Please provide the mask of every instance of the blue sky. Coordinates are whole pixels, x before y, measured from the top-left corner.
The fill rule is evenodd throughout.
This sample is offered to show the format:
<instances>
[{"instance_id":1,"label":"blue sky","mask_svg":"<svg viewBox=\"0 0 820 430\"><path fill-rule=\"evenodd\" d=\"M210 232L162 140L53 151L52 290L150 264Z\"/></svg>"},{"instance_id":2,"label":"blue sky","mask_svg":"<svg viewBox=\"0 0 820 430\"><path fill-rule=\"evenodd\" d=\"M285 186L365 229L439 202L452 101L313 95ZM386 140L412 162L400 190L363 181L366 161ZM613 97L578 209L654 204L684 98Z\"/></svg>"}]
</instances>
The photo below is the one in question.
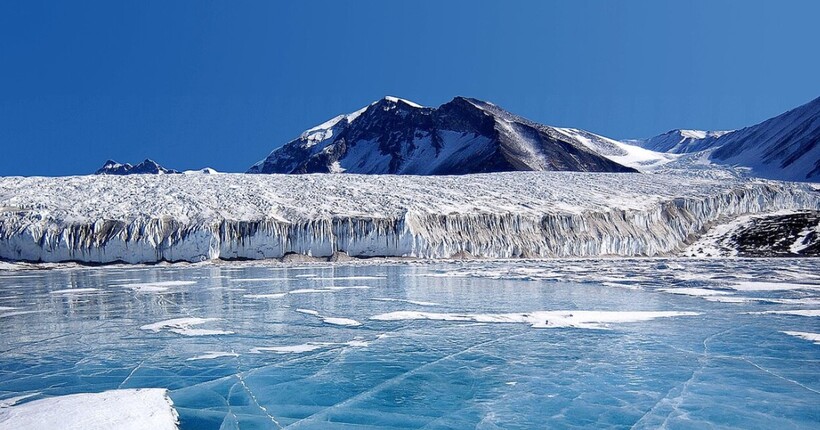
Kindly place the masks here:
<instances>
[{"instance_id":1,"label":"blue sky","mask_svg":"<svg viewBox=\"0 0 820 430\"><path fill-rule=\"evenodd\" d=\"M818 53L820 1L575 1L271 1L209 2L196 0L44 2L30 0L0 2L0 175L58 175L91 173L109 158L133 163L149 157L171 168L188 169L210 166L222 171L241 171L302 131L340 113L353 111L385 95L397 95L425 105L438 105L459 94L489 100L527 118L552 125L578 127L616 138L645 137L676 128L727 129L750 125L820 96L820 57Z\"/></svg>"}]
</instances>

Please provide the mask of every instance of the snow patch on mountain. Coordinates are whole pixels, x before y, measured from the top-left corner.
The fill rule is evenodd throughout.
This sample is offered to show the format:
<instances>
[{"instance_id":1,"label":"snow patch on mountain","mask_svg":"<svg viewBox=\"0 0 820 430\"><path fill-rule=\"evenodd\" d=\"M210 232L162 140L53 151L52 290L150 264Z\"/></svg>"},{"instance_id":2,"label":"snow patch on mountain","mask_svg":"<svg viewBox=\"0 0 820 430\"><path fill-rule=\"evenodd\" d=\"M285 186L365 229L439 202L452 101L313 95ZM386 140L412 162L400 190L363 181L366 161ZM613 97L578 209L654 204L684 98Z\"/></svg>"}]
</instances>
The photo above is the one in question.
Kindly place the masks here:
<instances>
[{"instance_id":1,"label":"snow patch on mountain","mask_svg":"<svg viewBox=\"0 0 820 430\"><path fill-rule=\"evenodd\" d=\"M408 100L399 98L391 96L387 96L383 99L390 101L394 103L398 103L401 102L407 104L412 107L417 108L422 108L423 106Z\"/></svg>"},{"instance_id":2,"label":"snow patch on mountain","mask_svg":"<svg viewBox=\"0 0 820 430\"><path fill-rule=\"evenodd\" d=\"M570 128L556 128L555 129L571 138L578 140L588 148L620 164L643 171L658 168L679 158L679 155L653 151L648 149L611 139L582 130Z\"/></svg>"}]
</instances>

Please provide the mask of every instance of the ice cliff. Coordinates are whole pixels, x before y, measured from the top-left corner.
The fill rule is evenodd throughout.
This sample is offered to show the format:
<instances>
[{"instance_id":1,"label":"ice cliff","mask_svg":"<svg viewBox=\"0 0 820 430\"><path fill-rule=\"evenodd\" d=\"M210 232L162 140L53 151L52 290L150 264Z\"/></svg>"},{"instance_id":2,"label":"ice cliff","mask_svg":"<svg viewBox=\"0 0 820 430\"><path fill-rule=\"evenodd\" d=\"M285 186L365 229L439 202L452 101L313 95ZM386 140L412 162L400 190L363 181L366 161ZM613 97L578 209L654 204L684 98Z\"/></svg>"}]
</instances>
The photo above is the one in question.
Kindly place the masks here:
<instances>
[{"instance_id":1,"label":"ice cliff","mask_svg":"<svg viewBox=\"0 0 820 430\"><path fill-rule=\"evenodd\" d=\"M438 258L466 255L502 258L584 256L660 256L679 252L713 225L744 215L788 209L820 209L820 194L812 185L745 179L723 170L694 172L638 173L517 172L458 176L333 175L168 175L86 176L55 178L0 177L0 259L40 261L124 262L191 261L243 258L278 258L292 253L323 257L342 251L352 256L403 256Z\"/></svg>"}]
</instances>

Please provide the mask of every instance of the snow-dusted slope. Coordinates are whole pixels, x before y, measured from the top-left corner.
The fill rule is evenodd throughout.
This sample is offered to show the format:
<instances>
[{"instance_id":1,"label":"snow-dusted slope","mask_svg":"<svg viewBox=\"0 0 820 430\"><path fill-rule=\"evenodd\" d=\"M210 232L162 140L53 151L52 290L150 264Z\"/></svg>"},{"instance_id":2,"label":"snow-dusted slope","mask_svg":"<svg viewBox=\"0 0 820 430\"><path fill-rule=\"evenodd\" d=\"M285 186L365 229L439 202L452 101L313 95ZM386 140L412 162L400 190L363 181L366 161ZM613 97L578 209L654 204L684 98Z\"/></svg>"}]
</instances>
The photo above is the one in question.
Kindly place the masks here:
<instances>
[{"instance_id":1,"label":"snow-dusted slope","mask_svg":"<svg viewBox=\"0 0 820 430\"><path fill-rule=\"evenodd\" d=\"M696 130L676 129L663 134L646 139L636 139L623 141L626 143L644 148L653 151L666 153L679 154L697 152L712 148L714 143L719 137L732 131L706 131Z\"/></svg>"},{"instance_id":2,"label":"snow-dusted slope","mask_svg":"<svg viewBox=\"0 0 820 430\"><path fill-rule=\"evenodd\" d=\"M787 112L758 124L735 131L725 132L708 132L693 130L676 130L648 139L623 141L627 143L656 151L682 154L705 151L709 161L716 164L748 168L753 176L782 180L819 182L820 178L820 97L812 101Z\"/></svg>"},{"instance_id":3,"label":"snow-dusted slope","mask_svg":"<svg viewBox=\"0 0 820 430\"><path fill-rule=\"evenodd\" d=\"M467 254L494 257L594 256L599 255L666 255L681 250L685 243L714 223L745 214L787 209L820 209L820 195L807 185L747 180L716 170L693 173L631 173L521 172L452 176L342 175L148 175L45 178L0 178L0 258L13 260L111 262L195 261L219 258L274 258L293 253L327 257L340 250L354 256L408 256L441 258Z\"/></svg>"},{"instance_id":4,"label":"snow-dusted slope","mask_svg":"<svg viewBox=\"0 0 820 430\"><path fill-rule=\"evenodd\" d=\"M458 97L437 108L427 108L402 99L387 97L351 114L338 116L303 133L300 137L278 149L249 169L248 173L342 173L436 175L512 171L564 171L625 172L634 170L597 153L572 134L561 132L557 129L532 122L512 114L492 104L473 99Z\"/></svg>"},{"instance_id":5,"label":"snow-dusted slope","mask_svg":"<svg viewBox=\"0 0 820 430\"><path fill-rule=\"evenodd\" d=\"M581 143L591 150L608 158L620 164L637 169L641 171L654 169L676 160L679 157L675 154L659 152L641 147L607 138L584 130L568 128L556 128L554 129Z\"/></svg>"},{"instance_id":6,"label":"snow-dusted slope","mask_svg":"<svg viewBox=\"0 0 820 430\"><path fill-rule=\"evenodd\" d=\"M709 156L712 161L723 164L749 167L754 175L768 178L799 181L820 181L820 97L813 101L756 125L721 136L715 143L717 149Z\"/></svg>"},{"instance_id":7,"label":"snow-dusted slope","mask_svg":"<svg viewBox=\"0 0 820 430\"><path fill-rule=\"evenodd\" d=\"M717 225L682 253L687 256L710 257L738 256L745 257L766 257L779 256L783 257L820 256L820 211L785 211L742 216L728 223Z\"/></svg>"}]
</instances>

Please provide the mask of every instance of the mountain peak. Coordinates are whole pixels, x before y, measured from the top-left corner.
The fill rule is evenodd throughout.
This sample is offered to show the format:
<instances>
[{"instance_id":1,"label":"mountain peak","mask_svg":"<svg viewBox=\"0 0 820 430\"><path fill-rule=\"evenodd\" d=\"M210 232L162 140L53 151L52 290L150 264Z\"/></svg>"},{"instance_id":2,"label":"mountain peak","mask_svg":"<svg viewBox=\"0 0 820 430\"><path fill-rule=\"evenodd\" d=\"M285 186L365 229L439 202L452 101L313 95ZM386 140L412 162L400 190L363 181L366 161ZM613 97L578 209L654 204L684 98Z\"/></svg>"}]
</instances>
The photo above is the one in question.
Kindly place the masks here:
<instances>
[{"instance_id":1,"label":"mountain peak","mask_svg":"<svg viewBox=\"0 0 820 430\"><path fill-rule=\"evenodd\" d=\"M677 129L648 139L628 140L624 142L655 151L681 154L708 151L706 155L712 163L746 168L755 176L773 179L797 181L815 181L820 179L820 96L802 105L755 125L732 131L708 131Z\"/></svg>"},{"instance_id":2,"label":"mountain peak","mask_svg":"<svg viewBox=\"0 0 820 430\"><path fill-rule=\"evenodd\" d=\"M382 100L392 103L399 104L404 104L414 108L422 108L425 106L422 106L414 102L404 99L393 96L385 96Z\"/></svg>"},{"instance_id":3,"label":"mountain peak","mask_svg":"<svg viewBox=\"0 0 820 430\"><path fill-rule=\"evenodd\" d=\"M460 174L505 171L531 171L556 170L611 172L635 171L595 152L574 136L561 133L512 114L490 103L460 96L436 108L425 107L398 97L388 96L354 113L338 116L301 134L298 138L275 150L267 157L250 168L248 173L319 173L340 172L370 174L402 174L425 175Z\"/></svg>"},{"instance_id":4,"label":"mountain peak","mask_svg":"<svg viewBox=\"0 0 820 430\"><path fill-rule=\"evenodd\" d=\"M176 174L181 172L172 169L168 169L163 167L151 159L147 159L136 165L132 165L129 163L122 164L110 159L105 162L103 166L94 173L96 175L120 175L143 174Z\"/></svg>"},{"instance_id":5,"label":"mountain peak","mask_svg":"<svg viewBox=\"0 0 820 430\"><path fill-rule=\"evenodd\" d=\"M710 148L716 139L725 134L730 133L730 131L709 131L689 129L674 129L659 135L645 139L626 140L625 142L653 151L679 154L702 151Z\"/></svg>"}]
</instances>

